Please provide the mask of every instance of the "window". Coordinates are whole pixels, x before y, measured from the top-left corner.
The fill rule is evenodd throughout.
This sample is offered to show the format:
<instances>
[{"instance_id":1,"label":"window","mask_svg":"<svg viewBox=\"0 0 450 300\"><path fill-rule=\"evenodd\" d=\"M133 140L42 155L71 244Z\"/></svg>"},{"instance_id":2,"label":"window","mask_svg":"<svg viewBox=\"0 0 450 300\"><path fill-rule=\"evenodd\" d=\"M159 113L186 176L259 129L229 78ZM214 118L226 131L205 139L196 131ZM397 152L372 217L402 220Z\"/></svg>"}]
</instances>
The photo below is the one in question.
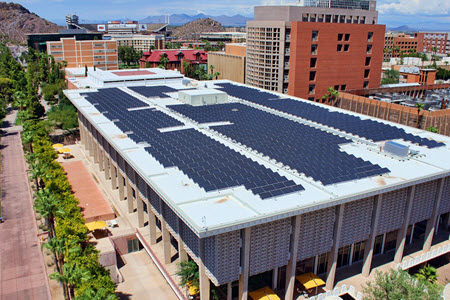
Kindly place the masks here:
<instances>
[{"instance_id":1,"label":"window","mask_svg":"<svg viewBox=\"0 0 450 300\"><path fill-rule=\"evenodd\" d=\"M370 73L370 69L366 69L364 73L364 78L369 78Z\"/></svg>"},{"instance_id":2,"label":"window","mask_svg":"<svg viewBox=\"0 0 450 300\"><path fill-rule=\"evenodd\" d=\"M372 45L367 45L367 52L365 53L370 54L371 54L372 49Z\"/></svg>"},{"instance_id":3,"label":"window","mask_svg":"<svg viewBox=\"0 0 450 300\"><path fill-rule=\"evenodd\" d=\"M312 31L312 41L317 41L318 39L318 31Z\"/></svg>"},{"instance_id":4,"label":"window","mask_svg":"<svg viewBox=\"0 0 450 300\"><path fill-rule=\"evenodd\" d=\"M315 81L316 73L316 71L310 71L309 81L310 80L311 81Z\"/></svg>"},{"instance_id":5,"label":"window","mask_svg":"<svg viewBox=\"0 0 450 300\"><path fill-rule=\"evenodd\" d=\"M343 45L342 44L338 44L337 47L337 52L341 52L342 50Z\"/></svg>"},{"instance_id":6,"label":"window","mask_svg":"<svg viewBox=\"0 0 450 300\"><path fill-rule=\"evenodd\" d=\"M143 248L142 247L138 239L133 239L135 240L127 240L128 252L129 253L136 252Z\"/></svg>"},{"instance_id":7,"label":"window","mask_svg":"<svg viewBox=\"0 0 450 300\"><path fill-rule=\"evenodd\" d=\"M365 66L370 66L371 58L372 57L366 57Z\"/></svg>"},{"instance_id":8,"label":"window","mask_svg":"<svg viewBox=\"0 0 450 300\"><path fill-rule=\"evenodd\" d=\"M337 266L338 268L344 266L349 265L350 261L350 256L351 246L350 245L343 247L339 248L338 253Z\"/></svg>"},{"instance_id":9,"label":"window","mask_svg":"<svg viewBox=\"0 0 450 300\"><path fill-rule=\"evenodd\" d=\"M339 85L335 85L334 88L336 91L339 90Z\"/></svg>"},{"instance_id":10,"label":"window","mask_svg":"<svg viewBox=\"0 0 450 300\"><path fill-rule=\"evenodd\" d=\"M338 41L342 41L343 39L343 35L344 34L340 33L338 35Z\"/></svg>"},{"instance_id":11,"label":"window","mask_svg":"<svg viewBox=\"0 0 450 300\"><path fill-rule=\"evenodd\" d=\"M315 68L316 67L317 59L318 58L311 58L310 62L310 66L311 68Z\"/></svg>"},{"instance_id":12,"label":"window","mask_svg":"<svg viewBox=\"0 0 450 300\"><path fill-rule=\"evenodd\" d=\"M312 84L310 85L309 86L309 92L307 93L311 94L314 94L315 92L315 86L316 85Z\"/></svg>"},{"instance_id":13,"label":"window","mask_svg":"<svg viewBox=\"0 0 450 300\"><path fill-rule=\"evenodd\" d=\"M350 34L345 34L345 41L349 41L350 37Z\"/></svg>"},{"instance_id":14,"label":"window","mask_svg":"<svg viewBox=\"0 0 450 300\"><path fill-rule=\"evenodd\" d=\"M364 254L365 242L357 242L359 243L355 243L353 249L353 253L352 262L356 262L362 260L364 256Z\"/></svg>"},{"instance_id":15,"label":"window","mask_svg":"<svg viewBox=\"0 0 450 300\"><path fill-rule=\"evenodd\" d=\"M328 260L327 253L326 253L319 255L317 258L317 274L322 274L327 272L327 264Z\"/></svg>"},{"instance_id":16,"label":"window","mask_svg":"<svg viewBox=\"0 0 450 300\"><path fill-rule=\"evenodd\" d=\"M349 46L350 45L346 44L344 46L344 51L347 52L349 51Z\"/></svg>"},{"instance_id":17,"label":"window","mask_svg":"<svg viewBox=\"0 0 450 300\"><path fill-rule=\"evenodd\" d=\"M344 91L346 90L346 85L341 85L341 90Z\"/></svg>"},{"instance_id":18,"label":"window","mask_svg":"<svg viewBox=\"0 0 450 300\"><path fill-rule=\"evenodd\" d=\"M308 97L308 100L313 101L315 100L314 97Z\"/></svg>"},{"instance_id":19,"label":"window","mask_svg":"<svg viewBox=\"0 0 450 300\"><path fill-rule=\"evenodd\" d=\"M363 87L364 89L368 88L369 82L370 81L364 81Z\"/></svg>"},{"instance_id":20,"label":"window","mask_svg":"<svg viewBox=\"0 0 450 300\"><path fill-rule=\"evenodd\" d=\"M317 55L317 51L318 45L311 45L311 55Z\"/></svg>"}]
</instances>

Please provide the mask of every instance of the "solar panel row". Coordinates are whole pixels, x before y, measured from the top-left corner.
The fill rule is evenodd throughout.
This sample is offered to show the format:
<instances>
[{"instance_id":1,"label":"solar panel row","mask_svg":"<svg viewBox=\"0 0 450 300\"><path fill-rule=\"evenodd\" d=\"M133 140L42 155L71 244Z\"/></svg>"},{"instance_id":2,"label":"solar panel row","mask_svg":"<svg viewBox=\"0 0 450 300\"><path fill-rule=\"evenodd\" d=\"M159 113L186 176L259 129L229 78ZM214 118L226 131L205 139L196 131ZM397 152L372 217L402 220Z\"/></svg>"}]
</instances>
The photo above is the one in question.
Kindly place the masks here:
<instances>
[{"instance_id":1,"label":"solar panel row","mask_svg":"<svg viewBox=\"0 0 450 300\"><path fill-rule=\"evenodd\" d=\"M203 106L176 105L170 106L171 109L199 123L226 121L232 122L232 125L214 126L214 130L230 138L280 162L317 181L321 181L325 185L363 178L390 172L389 170L341 151L339 145L352 141L336 135L268 113L240 103Z\"/></svg>"},{"instance_id":2,"label":"solar panel row","mask_svg":"<svg viewBox=\"0 0 450 300\"><path fill-rule=\"evenodd\" d=\"M174 92L178 91L177 90L167 86L137 86L135 87L128 87L129 89L142 95L142 96L149 97L149 98L154 97L166 98L169 97L163 93Z\"/></svg>"},{"instance_id":3,"label":"solar panel row","mask_svg":"<svg viewBox=\"0 0 450 300\"><path fill-rule=\"evenodd\" d=\"M373 120L364 120L359 117L330 110L319 106L296 100L290 98L282 99L272 94L248 87L227 83L220 83L215 84L223 88L229 95L265 106L315 122L376 142L394 139L400 139L431 148L439 147L445 144L407 133L402 129Z\"/></svg>"},{"instance_id":4,"label":"solar panel row","mask_svg":"<svg viewBox=\"0 0 450 300\"><path fill-rule=\"evenodd\" d=\"M210 191L243 185L247 189L258 195L263 199L304 190L302 186L270 170L239 153L225 146L219 142L193 129L173 131L161 133L158 129L182 125L182 123L160 111L152 109L147 109L128 111L127 101L123 98L131 97L130 102L135 107L143 106L143 102L125 93L126 97L119 92L119 101L114 96L110 97L110 90L102 89L95 93L85 94L87 101L93 104L97 103L96 107L101 111L108 110L104 115L111 120L117 119L116 125L124 132L133 131L127 136L136 142L146 142L151 146L144 149L149 153L165 167L177 167L206 191ZM140 105L136 106L135 100L139 101Z\"/></svg>"}]
</instances>

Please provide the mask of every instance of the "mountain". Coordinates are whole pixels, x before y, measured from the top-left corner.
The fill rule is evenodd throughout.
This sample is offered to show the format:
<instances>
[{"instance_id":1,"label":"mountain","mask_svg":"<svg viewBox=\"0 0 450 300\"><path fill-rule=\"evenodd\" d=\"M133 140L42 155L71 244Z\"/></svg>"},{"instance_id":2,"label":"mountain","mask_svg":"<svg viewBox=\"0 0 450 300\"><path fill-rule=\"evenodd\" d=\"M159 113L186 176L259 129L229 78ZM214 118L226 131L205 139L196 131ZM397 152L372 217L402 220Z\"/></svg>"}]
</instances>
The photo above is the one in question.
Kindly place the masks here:
<instances>
[{"instance_id":1,"label":"mountain","mask_svg":"<svg viewBox=\"0 0 450 300\"><path fill-rule=\"evenodd\" d=\"M412 28L406 25L402 25L397 27L392 28L388 28L388 30L393 31L409 32L413 32L418 30L413 28Z\"/></svg>"},{"instance_id":2,"label":"mountain","mask_svg":"<svg viewBox=\"0 0 450 300\"><path fill-rule=\"evenodd\" d=\"M26 34L33 33L44 33L58 32L58 25L48 21L29 11L20 4L12 3L0 2L0 35L2 35L13 43L26 43Z\"/></svg>"},{"instance_id":3,"label":"mountain","mask_svg":"<svg viewBox=\"0 0 450 300\"><path fill-rule=\"evenodd\" d=\"M187 40L191 39L195 40L199 38L202 32L216 32L225 31L222 25L218 22L210 18L203 18L205 19L200 19L192 21L182 26L175 28L172 33L172 36L180 39Z\"/></svg>"},{"instance_id":4,"label":"mountain","mask_svg":"<svg viewBox=\"0 0 450 300\"><path fill-rule=\"evenodd\" d=\"M198 19L204 19L208 18L216 20L224 26L245 26L247 21L254 20L251 18L240 15L228 16L224 15L218 16L212 16L203 14L199 14L192 16L185 14L173 14L169 16L171 26L172 25L182 25ZM168 17L160 14L159 16L149 16L139 21L141 23L163 23Z\"/></svg>"}]
</instances>

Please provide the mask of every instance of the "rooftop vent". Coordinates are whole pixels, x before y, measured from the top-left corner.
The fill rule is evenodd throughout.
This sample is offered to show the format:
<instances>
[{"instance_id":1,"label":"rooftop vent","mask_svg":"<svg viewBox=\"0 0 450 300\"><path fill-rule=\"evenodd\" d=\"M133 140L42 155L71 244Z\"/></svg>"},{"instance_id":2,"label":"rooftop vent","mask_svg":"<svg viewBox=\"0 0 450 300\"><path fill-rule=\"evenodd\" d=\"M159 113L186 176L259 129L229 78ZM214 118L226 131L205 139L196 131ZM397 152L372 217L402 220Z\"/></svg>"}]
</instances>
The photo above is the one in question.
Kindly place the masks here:
<instances>
[{"instance_id":1,"label":"rooftop vent","mask_svg":"<svg viewBox=\"0 0 450 300\"><path fill-rule=\"evenodd\" d=\"M393 141L386 141L384 145L384 151L393 155L400 157L408 157L409 151L409 147L398 143Z\"/></svg>"},{"instance_id":2,"label":"rooftop vent","mask_svg":"<svg viewBox=\"0 0 450 300\"><path fill-rule=\"evenodd\" d=\"M228 103L228 96L225 92L214 89L196 89L194 90L180 90L178 93L178 99L182 102L194 106L210 105L215 104Z\"/></svg>"}]
</instances>

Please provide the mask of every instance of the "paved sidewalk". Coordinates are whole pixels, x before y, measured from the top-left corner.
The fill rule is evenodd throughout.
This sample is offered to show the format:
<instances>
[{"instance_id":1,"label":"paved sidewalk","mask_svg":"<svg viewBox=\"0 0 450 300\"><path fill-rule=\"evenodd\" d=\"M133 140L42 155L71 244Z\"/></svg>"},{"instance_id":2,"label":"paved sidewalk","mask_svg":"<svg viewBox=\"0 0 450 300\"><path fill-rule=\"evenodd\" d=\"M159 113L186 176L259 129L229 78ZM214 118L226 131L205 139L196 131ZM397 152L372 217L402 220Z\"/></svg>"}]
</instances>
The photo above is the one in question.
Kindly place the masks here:
<instances>
[{"instance_id":1,"label":"paved sidewalk","mask_svg":"<svg viewBox=\"0 0 450 300\"><path fill-rule=\"evenodd\" d=\"M20 136L21 127L14 126L15 112L11 110L4 121L3 136L1 140L1 194L2 216L4 221L0 226L0 300L27 299L51 299L43 258L40 248L40 244L37 234L37 229L32 204Z\"/></svg>"}]
</instances>

